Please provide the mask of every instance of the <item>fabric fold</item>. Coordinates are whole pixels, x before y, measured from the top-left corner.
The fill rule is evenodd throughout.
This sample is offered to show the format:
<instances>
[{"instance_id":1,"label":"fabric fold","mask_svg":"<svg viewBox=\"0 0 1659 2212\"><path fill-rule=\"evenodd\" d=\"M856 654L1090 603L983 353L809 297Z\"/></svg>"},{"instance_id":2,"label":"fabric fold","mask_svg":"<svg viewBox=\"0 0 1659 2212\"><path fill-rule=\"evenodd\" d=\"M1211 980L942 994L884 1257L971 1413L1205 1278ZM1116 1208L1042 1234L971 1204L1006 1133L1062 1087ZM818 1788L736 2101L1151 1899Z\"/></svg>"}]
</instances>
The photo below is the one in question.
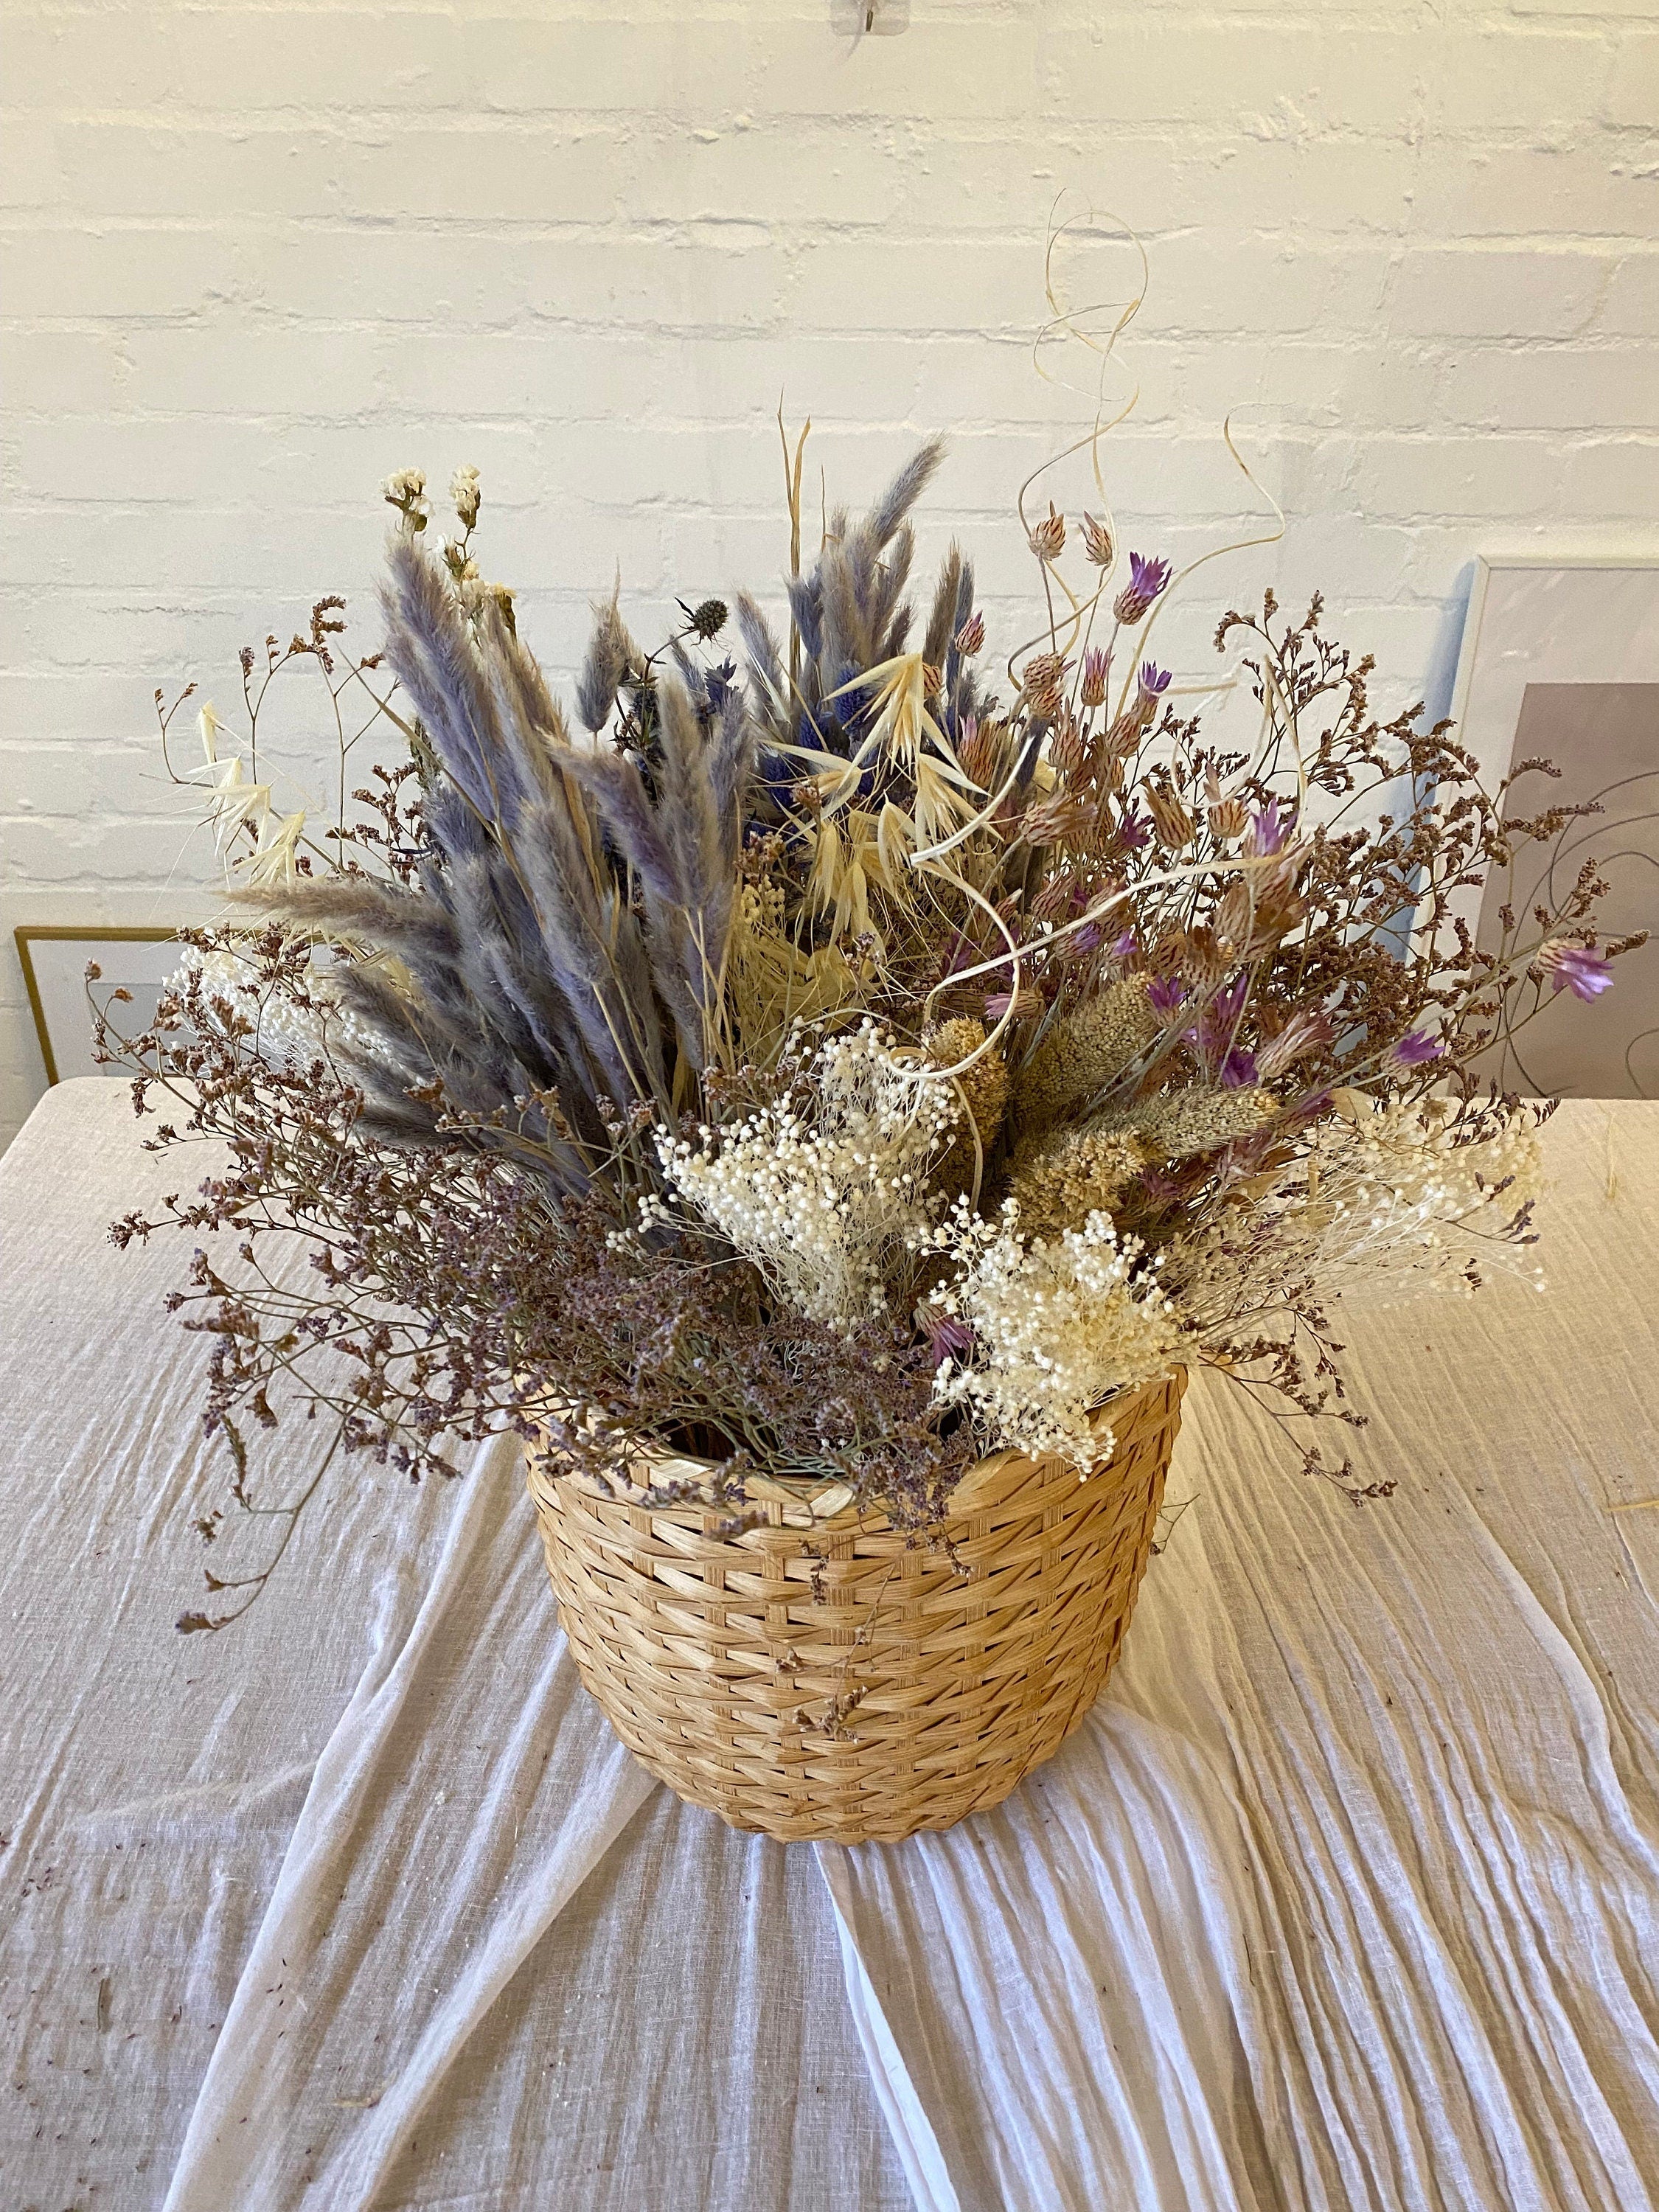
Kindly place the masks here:
<instances>
[{"instance_id":1,"label":"fabric fold","mask_svg":"<svg viewBox=\"0 0 1659 2212\"><path fill-rule=\"evenodd\" d=\"M483 1448L466 1474L441 1556L406 1642L369 1668L322 1754L268 1908L207 2071L165 2203L166 2212L222 2212L232 2203L275 2212L305 2201L366 2209L468 2039L546 1929L657 1785L625 1753L584 1693L551 1615L519 1486L517 1449L509 1440ZM489 1689L505 1691L505 1712L486 1711Z\"/></svg>"}]
</instances>

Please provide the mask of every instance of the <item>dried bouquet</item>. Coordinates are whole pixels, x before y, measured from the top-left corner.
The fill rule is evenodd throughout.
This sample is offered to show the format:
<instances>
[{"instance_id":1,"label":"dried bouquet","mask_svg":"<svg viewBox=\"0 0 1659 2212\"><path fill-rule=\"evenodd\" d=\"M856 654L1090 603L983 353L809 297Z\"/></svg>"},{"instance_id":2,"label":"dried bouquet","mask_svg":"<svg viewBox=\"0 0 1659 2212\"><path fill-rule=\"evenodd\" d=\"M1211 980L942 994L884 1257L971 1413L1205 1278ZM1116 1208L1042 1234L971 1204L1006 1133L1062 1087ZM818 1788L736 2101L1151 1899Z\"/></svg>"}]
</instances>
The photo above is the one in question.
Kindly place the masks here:
<instances>
[{"instance_id":1,"label":"dried bouquet","mask_svg":"<svg viewBox=\"0 0 1659 2212\"><path fill-rule=\"evenodd\" d=\"M1185 714L1147 640L1173 584L1164 560L1120 553L1109 523L1054 510L1030 526L1043 633L993 675L969 561L951 550L919 630L908 600L915 505L941 458L929 443L864 516L830 513L811 566L800 563L800 447L788 474L795 538L783 635L747 595L700 600L654 652L635 642L615 598L600 607L569 716L517 629L513 595L478 569L477 472L455 477L456 528L438 538L421 475L395 477L381 653L348 656L339 600L319 602L307 634L242 654L242 731L201 710L206 805L238 885L232 921L199 932L147 1032L106 1042L135 1066L138 1109L177 1102L155 1146L210 1136L229 1150L194 1194L117 1224L120 1243L162 1224L236 1232L236 1267L199 1249L176 1305L213 1340L208 1427L229 1439L246 1503L249 1425L272 1426L287 1399L334 1417L337 1447L422 1475L493 1429L650 1505L704 1495L740 1529L761 1483L873 1505L925 1542L966 1470L994 1446L1064 1457L1087 1480L1110 1455L1113 1400L1184 1363L1214 1364L1287 1413L1362 1419L1344 1401L1334 1332L1339 1300L1478 1283L1490 1266L1529 1267L1540 1109L1482 1088L1476 1063L1562 988L1593 998L1622 945L1597 942L1593 864L1556 907L1505 915L1501 946L1476 947L1470 892L1566 812L1516 813L1510 781L1489 796L1449 727L1371 711L1370 668L1275 605L1225 616L1215 637L1257 702L1251 740L1228 750ZM259 717L277 676L305 666L320 681L343 762L337 819L278 808L259 754ZM390 735L397 749L348 797L349 753ZM1388 1489L1310 1449L1305 1462L1357 1497ZM308 1280L270 1262L295 1230L310 1243Z\"/></svg>"}]
</instances>

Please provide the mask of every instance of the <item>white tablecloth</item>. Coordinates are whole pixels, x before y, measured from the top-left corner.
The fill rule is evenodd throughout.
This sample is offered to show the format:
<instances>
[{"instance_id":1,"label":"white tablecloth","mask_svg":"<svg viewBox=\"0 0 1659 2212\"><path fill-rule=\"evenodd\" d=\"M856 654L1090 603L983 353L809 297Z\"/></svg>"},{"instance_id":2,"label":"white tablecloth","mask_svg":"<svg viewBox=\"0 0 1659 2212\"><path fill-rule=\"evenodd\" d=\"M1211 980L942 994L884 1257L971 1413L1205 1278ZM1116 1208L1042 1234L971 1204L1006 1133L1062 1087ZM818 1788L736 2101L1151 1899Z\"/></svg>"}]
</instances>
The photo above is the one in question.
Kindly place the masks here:
<instances>
[{"instance_id":1,"label":"white tablecloth","mask_svg":"<svg viewBox=\"0 0 1659 2212\"><path fill-rule=\"evenodd\" d=\"M1347 1366L1374 1419L1361 1448L1396 1496L1360 1510L1297 1475L1237 1390L1200 1377L1191 1390L1169 1494L1193 1500L1152 1570L1123 1661L1099 1707L1060 1756L1000 1811L900 1848L788 1849L737 1836L652 1785L611 1740L562 1650L511 1449L481 1450L462 1482L422 1491L360 1468L329 1480L276 1583L236 1630L182 1639L170 1624L261 1532L235 1524L206 1553L189 1523L222 1498L224 1470L196 1421L202 1350L158 1310L188 1257L181 1239L118 1256L106 1223L182 1176L141 1152L121 1086L83 1081L52 1091L0 1166L0 2205L46 2212L439 2207L508 2212L922 2207L971 2212L1480 2207L1643 2212L1659 2206L1659 1512L1610 1510L1659 1493L1659 1106L1572 1104L1550 1127L1549 1297L1513 1285L1355 1322ZM303 1479L307 1436L283 1431L261 1479L273 1498Z\"/></svg>"}]
</instances>

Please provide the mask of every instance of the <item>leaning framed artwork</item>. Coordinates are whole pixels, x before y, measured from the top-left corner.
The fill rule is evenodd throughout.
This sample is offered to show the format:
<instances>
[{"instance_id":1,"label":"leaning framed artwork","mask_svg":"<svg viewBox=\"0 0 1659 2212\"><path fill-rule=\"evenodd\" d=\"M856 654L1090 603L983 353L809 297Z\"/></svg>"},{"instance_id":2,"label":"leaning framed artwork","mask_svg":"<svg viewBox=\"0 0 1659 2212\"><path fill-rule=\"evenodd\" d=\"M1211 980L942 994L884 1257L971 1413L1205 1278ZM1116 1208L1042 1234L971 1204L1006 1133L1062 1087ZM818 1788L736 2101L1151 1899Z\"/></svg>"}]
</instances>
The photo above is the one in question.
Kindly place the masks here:
<instances>
[{"instance_id":1,"label":"leaning framed artwork","mask_svg":"<svg viewBox=\"0 0 1659 2212\"><path fill-rule=\"evenodd\" d=\"M1531 817L1553 805L1595 804L1600 812L1571 821L1507 884L1495 874L1469 921L1483 946L1497 942L1503 904L1524 914L1539 896L1570 883L1588 860L1610 887L1601 922L1607 938L1647 928L1659 915L1659 557L1562 559L1540 556L1477 561L1450 711L1489 790L1525 759L1548 758L1559 779L1531 772L1518 781L1506 811ZM1535 1096L1659 1096L1659 945L1651 943L1620 960L1613 1000L1593 1007L1566 992L1552 994L1535 1020L1493 1054L1491 1072L1503 1088Z\"/></svg>"},{"instance_id":2,"label":"leaning framed artwork","mask_svg":"<svg viewBox=\"0 0 1659 2212\"><path fill-rule=\"evenodd\" d=\"M100 1002L119 988L131 992L130 1034L147 1027L162 985L179 963L176 931L156 927L124 928L103 924L74 927L19 926L13 933L48 1085L70 1077L119 1073L99 1064L94 1056L93 1017L86 985L87 965L94 962L100 969Z\"/></svg>"}]
</instances>

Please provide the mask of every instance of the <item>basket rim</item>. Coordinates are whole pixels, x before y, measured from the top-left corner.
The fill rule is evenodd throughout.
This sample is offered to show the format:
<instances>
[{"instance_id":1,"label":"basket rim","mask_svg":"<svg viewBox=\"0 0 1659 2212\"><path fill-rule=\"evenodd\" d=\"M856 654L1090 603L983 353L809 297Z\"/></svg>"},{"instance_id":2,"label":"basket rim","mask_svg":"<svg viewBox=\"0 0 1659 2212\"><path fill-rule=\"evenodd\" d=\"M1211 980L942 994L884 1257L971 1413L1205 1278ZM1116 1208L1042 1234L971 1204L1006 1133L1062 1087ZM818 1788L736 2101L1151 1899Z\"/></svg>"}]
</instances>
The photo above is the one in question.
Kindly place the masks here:
<instances>
[{"instance_id":1,"label":"basket rim","mask_svg":"<svg viewBox=\"0 0 1659 2212\"><path fill-rule=\"evenodd\" d=\"M882 1509L853 1504L850 1485L832 1480L796 1484L785 1478L752 1475L746 1486L764 1503L779 1506L782 1527L841 1535L859 1531L874 1533L891 1525ZM1049 1467L1069 1467L1080 1482L1093 1479L1056 1454L1037 1460L1014 1447L1001 1447L969 1465L944 1503L951 1519L975 1510L976 1499L1016 1462L1035 1473ZM629 1488L617 1485L608 1491L597 1478L574 1468L543 1476L545 1485L569 1483L590 1495L652 1512L729 1511L712 1498L690 1497L670 1507L645 1507ZM1120 1391L1090 1411L1088 1420L1097 1434L1114 1412L1118 1415L1174 1384L1178 1402L1188 1383L1188 1363L1181 1362L1131 1390ZM690 1476L712 1472L717 1462L690 1455L657 1452L641 1446L640 1462L672 1479L682 1468ZM535 1462L529 1461L528 1480L532 1497L538 1497ZM827 1494L841 1493L841 1502L824 1511L821 1504ZM1109 1476L1112 1462L1099 1471Z\"/></svg>"}]
</instances>

